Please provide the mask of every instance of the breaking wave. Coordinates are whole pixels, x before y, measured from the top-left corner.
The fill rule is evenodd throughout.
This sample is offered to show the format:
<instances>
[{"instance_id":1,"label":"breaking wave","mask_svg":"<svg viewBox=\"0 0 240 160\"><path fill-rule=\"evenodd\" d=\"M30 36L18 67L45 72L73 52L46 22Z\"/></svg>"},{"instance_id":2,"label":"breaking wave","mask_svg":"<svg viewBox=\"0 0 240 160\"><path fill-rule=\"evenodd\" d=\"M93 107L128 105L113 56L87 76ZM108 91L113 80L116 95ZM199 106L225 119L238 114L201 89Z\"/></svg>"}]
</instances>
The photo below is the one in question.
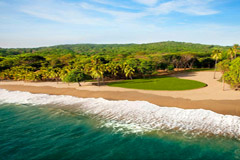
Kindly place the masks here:
<instances>
[{"instance_id":1,"label":"breaking wave","mask_svg":"<svg viewBox=\"0 0 240 160\"><path fill-rule=\"evenodd\" d=\"M28 92L11 91L0 89L0 103L28 104L33 105L48 105L52 104L55 106L63 106L66 108L73 108L77 111L85 112L83 113L93 115L103 118L108 121L103 126L109 127L115 125L114 127L119 129L128 128L135 132L167 131L175 130L193 134L207 134L220 135L237 138L240 138L240 117L236 116L218 114L209 110L199 109L183 109L171 107L161 107L145 101L126 101L128 100L114 101L107 100L100 98L79 98L71 96L59 95L36 94L32 94Z\"/></svg>"}]
</instances>

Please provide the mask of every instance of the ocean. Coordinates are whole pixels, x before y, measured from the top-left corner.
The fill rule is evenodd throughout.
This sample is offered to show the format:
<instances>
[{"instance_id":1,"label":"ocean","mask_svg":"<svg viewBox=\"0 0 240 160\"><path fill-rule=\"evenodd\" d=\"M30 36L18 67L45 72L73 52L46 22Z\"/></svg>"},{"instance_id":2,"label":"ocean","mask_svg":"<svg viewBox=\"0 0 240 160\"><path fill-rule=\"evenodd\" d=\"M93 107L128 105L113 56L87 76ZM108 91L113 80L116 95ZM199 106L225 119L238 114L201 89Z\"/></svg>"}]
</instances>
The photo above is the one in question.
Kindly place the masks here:
<instances>
[{"instance_id":1,"label":"ocean","mask_svg":"<svg viewBox=\"0 0 240 160\"><path fill-rule=\"evenodd\" d=\"M100 98L80 98L69 96L61 96L42 94L32 94L27 92L11 91L0 89L0 160L16 160L47 159L59 160L63 159L98 160L104 159L123 160L131 159L138 160L156 159L165 160L186 160L190 159L195 160L199 159L230 160L240 159L240 117L227 115L223 115L201 109L186 110L178 108L161 107L144 101L111 101Z\"/></svg>"}]
</instances>

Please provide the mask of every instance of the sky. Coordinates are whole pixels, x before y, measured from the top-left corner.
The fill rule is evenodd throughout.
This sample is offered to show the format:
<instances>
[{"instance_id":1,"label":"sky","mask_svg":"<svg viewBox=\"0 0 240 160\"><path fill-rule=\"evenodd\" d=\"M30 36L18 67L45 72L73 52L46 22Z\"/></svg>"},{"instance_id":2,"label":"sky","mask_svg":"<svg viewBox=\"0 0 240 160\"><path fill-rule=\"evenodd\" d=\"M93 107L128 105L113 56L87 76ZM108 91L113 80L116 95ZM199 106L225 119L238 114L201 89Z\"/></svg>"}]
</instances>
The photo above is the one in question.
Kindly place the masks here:
<instances>
[{"instance_id":1,"label":"sky","mask_svg":"<svg viewBox=\"0 0 240 160\"><path fill-rule=\"evenodd\" d=\"M130 43L145 43L167 41L175 41L207 44L228 45L232 45L236 43L240 43L240 5L239 0L0 0L0 47L5 48L22 48L48 46L63 44L95 43L100 44L106 44L119 43L123 44Z\"/></svg>"}]
</instances>

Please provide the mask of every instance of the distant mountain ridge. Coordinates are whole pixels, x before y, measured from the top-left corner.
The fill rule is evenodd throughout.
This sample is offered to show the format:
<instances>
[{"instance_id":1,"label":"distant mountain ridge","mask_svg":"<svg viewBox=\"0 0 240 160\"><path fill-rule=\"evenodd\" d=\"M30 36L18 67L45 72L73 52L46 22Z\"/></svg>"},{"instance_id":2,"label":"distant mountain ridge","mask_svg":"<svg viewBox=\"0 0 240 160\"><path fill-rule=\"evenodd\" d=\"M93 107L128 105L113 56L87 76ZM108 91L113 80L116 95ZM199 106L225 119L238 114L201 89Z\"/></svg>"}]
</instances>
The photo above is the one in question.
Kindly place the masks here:
<instances>
[{"instance_id":1,"label":"distant mountain ridge","mask_svg":"<svg viewBox=\"0 0 240 160\"><path fill-rule=\"evenodd\" d=\"M224 53L229 47L230 46L210 45L194 43L180 42L170 41L166 41L164 42L149 43L139 44L73 44L59 45L47 47L31 48L24 48L8 49L0 48L0 56L15 55L25 53L34 53L36 52L41 53L50 54L54 52L58 52L62 54L68 53L77 54L88 54L86 55L93 54L101 53L104 54L134 54L136 53L141 54L172 53L186 53L186 52L198 54L210 54L214 48L222 49Z\"/></svg>"}]
</instances>

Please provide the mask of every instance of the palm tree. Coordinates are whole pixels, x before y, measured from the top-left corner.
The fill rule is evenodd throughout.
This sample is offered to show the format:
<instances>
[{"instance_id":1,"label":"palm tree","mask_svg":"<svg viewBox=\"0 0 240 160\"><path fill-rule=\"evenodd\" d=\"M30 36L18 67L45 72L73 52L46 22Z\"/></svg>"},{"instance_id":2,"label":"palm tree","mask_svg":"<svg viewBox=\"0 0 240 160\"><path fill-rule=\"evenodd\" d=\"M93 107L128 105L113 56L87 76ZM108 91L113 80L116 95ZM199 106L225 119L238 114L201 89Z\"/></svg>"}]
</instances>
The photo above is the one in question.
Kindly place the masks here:
<instances>
[{"instance_id":1,"label":"palm tree","mask_svg":"<svg viewBox=\"0 0 240 160\"><path fill-rule=\"evenodd\" d=\"M64 67L61 71L60 75L59 75L61 80L63 81L63 80L71 70L67 67ZM69 83L68 84L69 86Z\"/></svg>"},{"instance_id":2,"label":"palm tree","mask_svg":"<svg viewBox=\"0 0 240 160\"><path fill-rule=\"evenodd\" d=\"M43 67L41 69L37 71L38 75L42 76L41 77L41 80L45 80L45 81L49 79L50 77L50 73L48 69L49 68Z\"/></svg>"},{"instance_id":3,"label":"palm tree","mask_svg":"<svg viewBox=\"0 0 240 160\"><path fill-rule=\"evenodd\" d=\"M120 69L121 71L121 67L120 64L112 62L110 64L109 62L106 66L106 70L111 74L112 77L113 75L114 79L116 78L119 72Z\"/></svg>"},{"instance_id":4,"label":"palm tree","mask_svg":"<svg viewBox=\"0 0 240 160\"><path fill-rule=\"evenodd\" d=\"M96 78L98 82L98 86L100 86L100 79L103 74L102 73L98 66L94 66L92 67L90 73L91 71L91 76L95 79Z\"/></svg>"},{"instance_id":5,"label":"palm tree","mask_svg":"<svg viewBox=\"0 0 240 160\"><path fill-rule=\"evenodd\" d=\"M237 56L237 54L239 46L238 44L234 44L233 48L235 56L234 58L238 57Z\"/></svg>"},{"instance_id":6,"label":"palm tree","mask_svg":"<svg viewBox=\"0 0 240 160\"><path fill-rule=\"evenodd\" d=\"M229 48L227 54L230 58L232 62L234 55L234 49L233 48Z\"/></svg>"},{"instance_id":7,"label":"palm tree","mask_svg":"<svg viewBox=\"0 0 240 160\"><path fill-rule=\"evenodd\" d=\"M9 70L6 70L0 73L1 75L1 79L4 80L9 80L10 79L10 75Z\"/></svg>"},{"instance_id":8,"label":"palm tree","mask_svg":"<svg viewBox=\"0 0 240 160\"><path fill-rule=\"evenodd\" d=\"M229 72L230 60L223 60L225 61L221 61L218 65L218 68L221 70L222 74L222 82L223 92L225 89L225 74L228 70Z\"/></svg>"},{"instance_id":9,"label":"palm tree","mask_svg":"<svg viewBox=\"0 0 240 160\"><path fill-rule=\"evenodd\" d=\"M128 65L124 67L124 70L123 70L126 77L127 79L129 77L132 81L132 75L133 77L135 70L130 66Z\"/></svg>"},{"instance_id":10,"label":"palm tree","mask_svg":"<svg viewBox=\"0 0 240 160\"><path fill-rule=\"evenodd\" d=\"M212 56L213 59L215 59L215 68L214 75L214 79L216 79L216 72L218 60L222 58L222 51L218 49L214 49L212 53L213 53Z\"/></svg>"},{"instance_id":11,"label":"palm tree","mask_svg":"<svg viewBox=\"0 0 240 160\"><path fill-rule=\"evenodd\" d=\"M49 70L49 77L52 81L53 80L57 82L57 85L60 78L61 73L61 69L59 68L49 68L50 72Z\"/></svg>"},{"instance_id":12,"label":"palm tree","mask_svg":"<svg viewBox=\"0 0 240 160\"><path fill-rule=\"evenodd\" d=\"M102 80L103 85L105 83L104 80L104 75L106 71L106 64L102 64L101 66L100 64L100 68L99 66Z\"/></svg>"},{"instance_id":13,"label":"palm tree","mask_svg":"<svg viewBox=\"0 0 240 160\"><path fill-rule=\"evenodd\" d=\"M97 56L93 56L91 60L92 62L90 66L86 66L89 67L90 67L90 75L94 78L96 78L98 82L98 86L100 86L100 78L102 78L102 82L104 83L104 74L106 70L106 64L103 63L104 59L103 61L102 57Z\"/></svg>"}]
</instances>

